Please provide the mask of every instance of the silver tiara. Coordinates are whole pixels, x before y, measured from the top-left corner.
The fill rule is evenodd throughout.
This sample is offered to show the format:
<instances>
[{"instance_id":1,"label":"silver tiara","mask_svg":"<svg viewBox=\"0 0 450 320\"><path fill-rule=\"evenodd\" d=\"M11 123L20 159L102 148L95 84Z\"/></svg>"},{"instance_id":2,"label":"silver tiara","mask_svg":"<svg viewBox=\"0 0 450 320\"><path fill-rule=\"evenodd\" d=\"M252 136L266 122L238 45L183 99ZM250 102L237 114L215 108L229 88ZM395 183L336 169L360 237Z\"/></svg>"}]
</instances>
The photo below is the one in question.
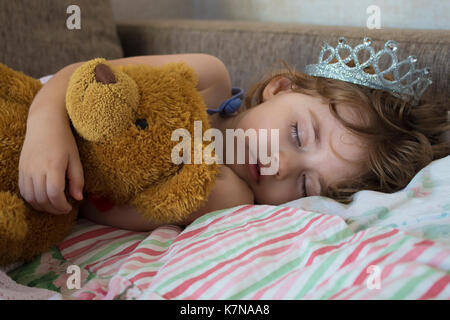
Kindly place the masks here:
<instances>
[{"instance_id":1,"label":"silver tiara","mask_svg":"<svg viewBox=\"0 0 450 320\"><path fill-rule=\"evenodd\" d=\"M319 55L318 64L310 64L305 67L305 73L312 76L325 77L344 81L377 89L386 90L390 92L394 95L403 99L413 98L412 103L417 104L421 96L427 88L432 83L431 76L431 71L429 67L422 69L416 69L414 64L418 61L415 56L410 56L399 63L395 52L398 46L397 42L390 40L385 43L384 49L375 53L374 49L371 46L372 42L370 38L366 37L362 43L353 48L348 45L345 37L340 37L337 45L335 49L325 42ZM392 64L384 70L380 69L379 64L380 60L383 55L389 55L392 59ZM367 50L370 54L370 58L361 64L358 59L358 53L362 50ZM407 65L409 71L400 76L400 68L404 65ZM374 68L375 74L366 73L363 69L370 66ZM342 59L339 52L343 49L347 50L348 56ZM393 81L383 78L387 74L392 74L394 79ZM352 60L356 63L354 67L350 67L345 64ZM338 60L334 63L328 63L334 58ZM324 60L324 56L328 52L331 54Z\"/></svg>"}]
</instances>

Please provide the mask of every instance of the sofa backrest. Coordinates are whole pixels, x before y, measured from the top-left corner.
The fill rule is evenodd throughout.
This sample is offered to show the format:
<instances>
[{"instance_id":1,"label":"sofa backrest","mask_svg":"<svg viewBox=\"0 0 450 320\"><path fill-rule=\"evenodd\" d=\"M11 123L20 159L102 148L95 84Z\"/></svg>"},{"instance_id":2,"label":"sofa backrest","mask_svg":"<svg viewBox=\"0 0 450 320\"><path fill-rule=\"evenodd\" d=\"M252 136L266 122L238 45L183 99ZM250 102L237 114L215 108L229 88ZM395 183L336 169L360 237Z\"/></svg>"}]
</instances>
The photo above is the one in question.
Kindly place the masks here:
<instances>
[{"instance_id":1,"label":"sofa backrest","mask_svg":"<svg viewBox=\"0 0 450 320\"><path fill-rule=\"evenodd\" d=\"M150 21L118 21L118 30L125 56L134 55L181 53L207 53L217 56L226 64L232 79L232 85L247 89L253 83L259 80L266 72L282 67L281 58L301 71L306 64L316 63L321 49L322 41L327 41L330 45L335 46L339 37L344 36L352 47L360 43L365 36L370 37L376 50L380 50L387 40L396 40L399 44L397 55L402 60L413 54L418 57L417 68L431 67L433 84L426 93L434 96L439 95L446 99L450 99L450 30L414 30L388 29L370 30L366 28L346 27L332 27L326 26L253 22L197 20L154 20Z\"/></svg>"},{"instance_id":2,"label":"sofa backrest","mask_svg":"<svg viewBox=\"0 0 450 320\"><path fill-rule=\"evenodd\" d=\"M79 0L75 1L67 0L20 0L8 1L0 1L0 62L12 68L23 72L34 77L39 77L54 73L69 64L98 57L104 57L110 59L119 58L123 56L121 47L112 13L112 9L109 0ZM79 12L75 11L68 7L75 3L79 7ZM74 14L78 14L80 24L77 25ZM71 30L72 24L77 28ZM70 29L67 23L68 18Z\"/></svg>"}]
</instances>

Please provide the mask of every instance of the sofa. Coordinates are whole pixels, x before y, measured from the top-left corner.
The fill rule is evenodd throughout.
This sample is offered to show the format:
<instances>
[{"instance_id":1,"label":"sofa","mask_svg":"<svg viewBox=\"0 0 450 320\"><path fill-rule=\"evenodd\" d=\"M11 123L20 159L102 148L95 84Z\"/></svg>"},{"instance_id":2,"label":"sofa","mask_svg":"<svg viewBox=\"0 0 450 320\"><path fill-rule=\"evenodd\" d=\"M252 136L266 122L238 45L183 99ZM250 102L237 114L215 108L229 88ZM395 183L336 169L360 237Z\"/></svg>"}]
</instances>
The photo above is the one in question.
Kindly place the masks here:
<instances>
[{"instance_id":1,"label":"sofa","mask_svg":"<svg viewBox=\"0 0 450 320\"><path fill-rule=\"evenodd\" d=\"M65 0L38 0L34 1L18 0L16 1L1 1L0 6L0 61L35 77L39 77L57 72L61 68L68 64L101 56L110 59L131 56L182 53L206 53L216 56L222 60L229 70L233 86L238 86L245 89L258 80L266 73L278 68L282 68L281 58L301 71L306 64L315 63L323 40L334 46L340 36L346 37L349 43L354 46L367 36L371 38L376 49L381 49L385 42L391 38L399 43L398 55L402 60L411 55L418 56L418 68L431 67L433 83L427 94L448 100L450 96L450 30L428 30L376 29L370 30L366 28L236 21L186 20L114 21L110 2L106 0L93 1L81 0L74 2L80 7L81 17L81 28L77 30L68 30L65 23L70 15L65 11L72 1Z\"/></svg>"}]
</instances>

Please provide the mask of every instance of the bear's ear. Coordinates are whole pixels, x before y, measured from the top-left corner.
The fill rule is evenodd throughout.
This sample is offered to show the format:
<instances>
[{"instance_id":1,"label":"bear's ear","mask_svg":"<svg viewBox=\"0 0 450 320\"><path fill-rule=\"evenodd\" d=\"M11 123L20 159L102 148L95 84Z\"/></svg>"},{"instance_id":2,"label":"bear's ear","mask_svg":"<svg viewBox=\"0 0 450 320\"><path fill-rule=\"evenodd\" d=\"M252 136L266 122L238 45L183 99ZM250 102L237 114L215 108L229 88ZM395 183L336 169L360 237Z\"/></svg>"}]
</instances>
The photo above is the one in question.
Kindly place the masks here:
<instances>
[{"instance_id":1,"label":"bear's ear","mask_svg":"<svg viewBox=\"0 0 450 320\"><path fill-rule=\"evenodd\" d=\"M78 134L85 139L89 141L98 141L105 138L111 138L118 135L129 128L129 126L134 124L135 113L139 103L140 95L136 82L127 74L119 69L112 66L105 59L97 58L86 62L76 69L70 79L66 95L66 108L71 121Z\"/></svg>"},{"instance_id":2,"label":"bear's ear","mask_svg":"<svg viewBox=\"0 0 450 320\"><path fill-rule=\"evenodd\" d=\"M175 174L165 181L160 184L156 184L144 190L132 199L131 203L143 217L153 222L178 223L184 220L191 214L200 208L207 199L215 183L219 168L218 164L204 164L184 164L182 168Z\"/></svg>"}]
</instances>

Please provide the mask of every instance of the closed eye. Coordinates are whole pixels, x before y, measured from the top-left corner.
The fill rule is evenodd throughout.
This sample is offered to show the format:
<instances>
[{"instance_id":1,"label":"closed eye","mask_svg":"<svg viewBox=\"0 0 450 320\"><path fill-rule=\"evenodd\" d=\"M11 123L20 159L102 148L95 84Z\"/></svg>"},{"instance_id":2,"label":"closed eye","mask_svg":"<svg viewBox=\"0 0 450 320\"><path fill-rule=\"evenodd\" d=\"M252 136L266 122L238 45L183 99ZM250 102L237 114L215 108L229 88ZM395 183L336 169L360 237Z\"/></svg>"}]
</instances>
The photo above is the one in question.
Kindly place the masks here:
<instances>
[{"instance_id":1,"label":"closed eye","mask_svg":"<svg viewBox=\"0 0 450 320\"><path fill-rule=\"evenodd\" d=\"M308 195L306 185L306 176L307 175L303 174L303 197L307 197Z\"/></svg>"},{"instance_id":2,"label":"closed eye","mask_svg":"<svg viewBox=\"0 0 450 320\"><path fill-rule=\"evenodd\" d=\"M291 128L291 135L294 141L297 145L299 147L301 147L302 146L301 139L299 135L298 124L298 122L292 122L290 126Z\"/></svg>"}]
</instances>

